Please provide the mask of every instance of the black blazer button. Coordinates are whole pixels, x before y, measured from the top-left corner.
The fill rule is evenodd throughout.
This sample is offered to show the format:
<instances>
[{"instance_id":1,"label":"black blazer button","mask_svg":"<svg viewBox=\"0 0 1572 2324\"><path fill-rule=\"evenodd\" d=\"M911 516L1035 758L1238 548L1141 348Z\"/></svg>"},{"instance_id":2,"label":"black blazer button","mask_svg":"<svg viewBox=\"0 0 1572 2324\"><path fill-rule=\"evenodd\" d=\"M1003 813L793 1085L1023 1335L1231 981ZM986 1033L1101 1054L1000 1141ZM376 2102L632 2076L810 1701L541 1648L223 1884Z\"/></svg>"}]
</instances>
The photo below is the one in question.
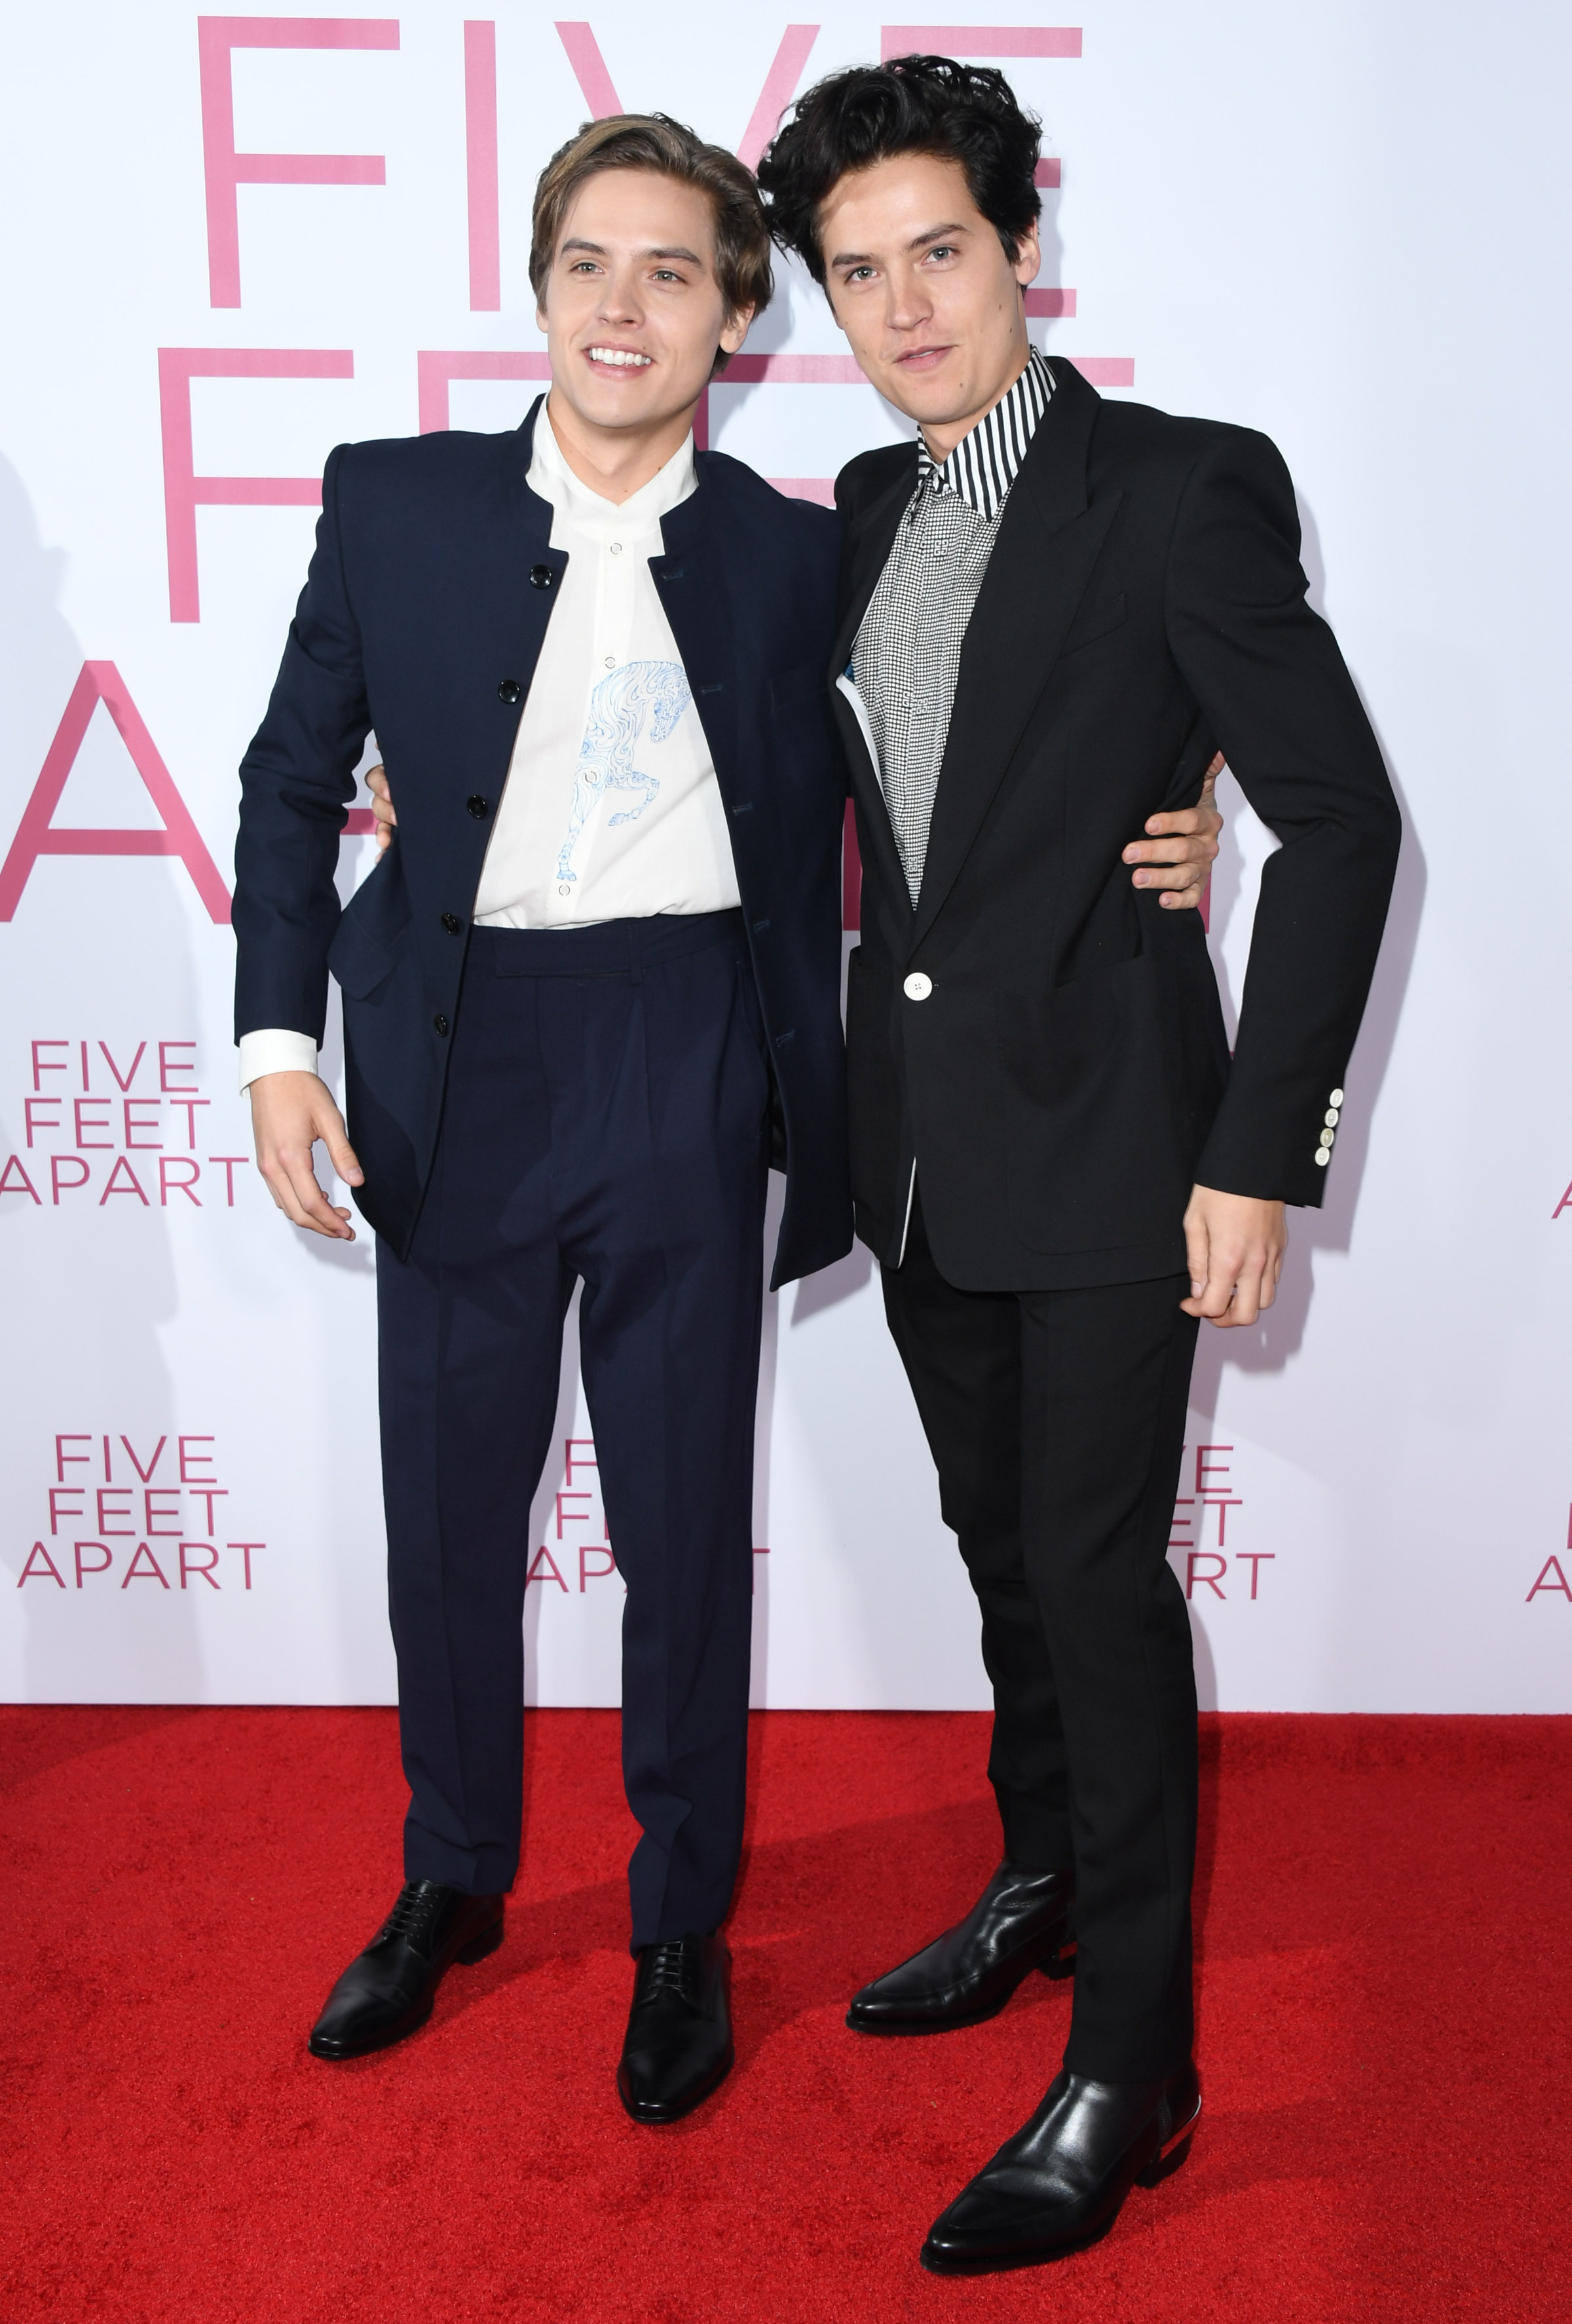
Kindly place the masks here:
<instances>
[{"instance_id":1,"label":"black blazer button","mask_svg":"<svg viewBox=\"0 0 1572 2324\"><path fill-rule=\"evenodd\" d=\"M553 568L546 565L537 565L530 569L529 579L531 586L539 590L548 590L554 584L556 576Z\"/></svg>"},{"instance_id":2,"label":"black blazer button","mask_svg":"<svg viewBox=\"0 0 1572 2324\"><path fill-rule=\"evenodd\" d=\"M439 1013L433 1018L434 1028L439 1036L446 1037L449 1031L449 1021L446 1015Z\"/></svg>"},{"instance_id":3,"label":"black blazer button","mask_svg":"<svg viewBox=\"0 0 1572 2324\"><path fill-rule=\"evenodd\" d=\"M449 912L446 912L441 915L441 926L450 936L456 936L462 932L463 924L459 918Z\"/></svg>"},{"instance_id":4,"label":"black blazer button","mask_svg":"<svg viewBox=\"0 0 1572 2324\"><path fill-rule=\"evenodd\" d=\"M476 794L470 797L466 802L468 814L476 819L484 819L491 811L491 803L483 796Z\"/></svg>"},{"instance_id":5,"label":"black blazer button","mask_svg":"<svg viewBox=\"0 0 1572 2324\"><path fill-rule=\"evenodd\" d=\"M518 703L521 697L522 688L515 678L505 678L498 684L497 692L499 699L505 705L511 706Z\"/></svg>"}]
</instances>

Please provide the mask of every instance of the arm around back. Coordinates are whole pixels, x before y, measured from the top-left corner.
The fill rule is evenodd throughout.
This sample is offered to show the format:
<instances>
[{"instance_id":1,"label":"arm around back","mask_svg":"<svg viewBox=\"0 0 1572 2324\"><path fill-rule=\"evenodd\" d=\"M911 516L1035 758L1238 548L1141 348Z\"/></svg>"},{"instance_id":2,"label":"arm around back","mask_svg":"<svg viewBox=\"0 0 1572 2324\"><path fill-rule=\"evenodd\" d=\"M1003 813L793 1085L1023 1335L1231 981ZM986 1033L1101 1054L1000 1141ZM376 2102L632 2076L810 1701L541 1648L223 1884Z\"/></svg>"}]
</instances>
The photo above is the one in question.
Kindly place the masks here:
<instances>
[{"instance_id":1,"label":"arm around back","mask_svg":"<svg viewBox=\"0 0 1572 2324\"><path fill-rule=\"evenodd\" d=\"M1182 493L1170 548L1167 621L1170 646L1251 806L1282 844L1264 868L1230 1082L1195 1174L1200 1186L1313 1206L1321 1201L1331 1141L1320 1137L1334 1092L1339 1096L1377 956L1401 841L1400 816L1375 738L1330 629L1308 605L1293 489L1282 456L1264 437L1232 428L1215 433L1198 454Z\"/></svg>"}]
</instances>

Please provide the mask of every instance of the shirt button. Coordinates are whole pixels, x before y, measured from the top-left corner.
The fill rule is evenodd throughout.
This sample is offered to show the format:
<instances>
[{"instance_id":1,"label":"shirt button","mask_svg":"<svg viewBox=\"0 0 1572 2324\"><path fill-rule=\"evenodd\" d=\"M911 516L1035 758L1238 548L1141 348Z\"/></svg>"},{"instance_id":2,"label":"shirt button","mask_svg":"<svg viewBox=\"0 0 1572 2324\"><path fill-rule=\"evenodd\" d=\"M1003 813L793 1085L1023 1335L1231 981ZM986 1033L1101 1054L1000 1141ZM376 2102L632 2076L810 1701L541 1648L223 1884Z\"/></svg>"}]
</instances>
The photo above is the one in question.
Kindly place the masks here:
<instances>
[{"instance_id":1,"label":"shirt button","mask_svg":"<svg viewBox=\"0 0 1572 2324\"><path fill-rule=\"evenodd\" d=\"M491 802L479 794L470 796L466 803L468 814L475 819L483 819L491 813Z\"/></svg>"},{"instance_id":2,"label":"shirt button","mask_svg":"<svg viewBox=\"0 0 1572 2324\"><path fill-rule=\"evenodd\" d=\"M531 586L541 590L547 590L554 585L556 575L550 566L538 565L530 568L529 578Z\"/></svg>"},{"instance_id":3,"label":"shirt button","mask_svg":"<svg viewBox=\"0 0 1572 2324\"><path fill-rule=\"evenodd\" d=\"M506 705L511 706L519 702L521 697L522 688L515 678L504 678L497 687L498 698Z\"/></svg>"},{"instance_id":4,"label":"shirt button","mask_svg":"<svg viewBox=\"0 0 1572 2324\"><path fill-rule=\"evenodd\" d=\"M446 932L455 936L462 932L463 923L458 917L449 912L446 912L441 915L440 924Z\"/></svg>"},{"instance_id":5,"label":"shirt button","mask_svg":"<svg viewBox=\"0 0 1572 2324\"><path fill-rule=\"evenodd\" d=\"M933 990L932 979L925 973L915 972L906 976L904 982L903 990L906 997L915 1001L921 1001L929 997Z\"/></svg>"},{"instance_id":6,"label":"shirt button","mask_svg":"<svg viewBox=\"0 0 1572 2324\"><path fill-rule=\"evenodd\" d=\"M1322 1167L1328 1166L1329 1162L1329 1150L1324 1148L1317 1148L1313 1157L1316 1164Z\"/></svg>"},{"instance_id":7,"label":"shirt button","mask_svg":"<svg viewBox=\"0 0 1572 2324\"><path fill-rule=\"evenodd\" d=\"M566 898L571 897L574 891L572 884L566 883L559 883L557 890L558 897Z\"/></svg>"},{"instance_id":8,"label":"shirt button","mask_svg":"<svg viewBox=\"0 0 1572 2324\"><path fill-rule=\"evenodd\" d=\"M614 556L622 554L622 545L619 540L609 543L609 553Z\"/></svg>"},{"instance_id":9,"label":"shirt button","mask_svg":"<svg viewBox=\"0 0 1572 2324\"><path fill-rule=\"evenodd\" d=\"M606 656L604 659L604 667L609 670L614 669L616 666L615 656Z\"/></svg>"},{"instance_id":10,"label":"shirt button","mask_svg":"<svg viewBox=\"0 0 1572 2324\"><path fill-rule=\"evenodd\" d=\"M1324 1119L1327 1127L1335 1129L1340 1118L1338 1110L1335 1108L1329 1108L1325 1114Z\"/></svg>"},{"instance_id":11,"label":"shirt button","mask_svg":"<svg viewBox=\"0 0 1572 2324\"><path fill-rule=\"evenodd\" d=\"M434 1028L439 1036L446 1037L449 1031L449 1021L446 1015L438 1013L433 1019Z\"/></svg>"},{"instance_id":12,"label":"shirt button","mask_svg":"<svg viewBox=\"0 0 1572 2324\"><path fill-rule=\"evenodd\" d=\"M1340 1109L1345 1102L1345 1092L1340 1088L1336 1088L1330 1093L1328 1102L1333 1107Z\"/></svg>"}]
</instances>

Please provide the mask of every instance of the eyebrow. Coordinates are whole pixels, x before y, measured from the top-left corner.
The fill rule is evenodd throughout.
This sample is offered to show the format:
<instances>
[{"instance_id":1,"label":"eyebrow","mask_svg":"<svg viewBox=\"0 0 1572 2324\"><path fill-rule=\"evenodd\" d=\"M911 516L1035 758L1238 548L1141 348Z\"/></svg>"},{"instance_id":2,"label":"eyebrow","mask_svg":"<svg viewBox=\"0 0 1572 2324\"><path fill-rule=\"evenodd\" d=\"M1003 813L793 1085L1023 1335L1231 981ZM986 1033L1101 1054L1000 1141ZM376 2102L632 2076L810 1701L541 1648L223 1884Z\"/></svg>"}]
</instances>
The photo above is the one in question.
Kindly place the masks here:
<instances>
[{"instance_id":1,"label":"eyebrow","mask_svg":"<svg viewBox=\"0 0 1572 2324\"><path fill-rule=\"evenodd\" d=\"M922 231L909 240L906 247L909 251L915 251L931 244L969 232L963 222L954 222ZM863 264L876 263L871 254L851 253L837 253L829 263L833 267Z\"/></svg>"},{"instance_id":2,"label":"eyebrow","mask_svg":"<svg viewBox=\"0 0 1572 2324\"><path fill-rule=\"evenodd\" d=\"M636 254L644 259L675 259L702 267L704 263L697 254L684 246L655 246L643 249ZM565 240L559 246L559 254L575 251L599 256L608 255L604 246L584 238L575 237Z\"/></svg>"}]
</instances>

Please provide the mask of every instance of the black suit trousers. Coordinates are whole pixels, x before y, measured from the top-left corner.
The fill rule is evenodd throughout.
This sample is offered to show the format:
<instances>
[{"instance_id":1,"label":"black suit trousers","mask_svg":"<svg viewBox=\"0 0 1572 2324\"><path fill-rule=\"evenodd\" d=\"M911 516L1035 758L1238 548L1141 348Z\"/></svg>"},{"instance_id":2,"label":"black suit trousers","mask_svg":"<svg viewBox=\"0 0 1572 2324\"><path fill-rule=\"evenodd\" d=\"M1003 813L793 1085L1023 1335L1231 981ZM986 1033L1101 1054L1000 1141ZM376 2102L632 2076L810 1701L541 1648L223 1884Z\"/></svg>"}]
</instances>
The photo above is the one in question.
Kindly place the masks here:
<instances>
[{"instance_id":1,"label":"black suit trousers","mask_svg":"<svg viewBox=\"0 0 1572 2324\"><path fill-rule=\"evenodd\" d=\"M407 1262L379 1243L378 1291L382 1458L403 1760L411 1795L405 1831L405 1873L483 1895L509 1887L519 1859L522 1773L523 1608L533 1547L527 1522L556 1421L564 1319L575 1278L582 1278L580 1358L611 1543L623 1583L622 1739L626 1796L641 1832L629 1868L634 1946L714 1929L729 1907L740 1853L744 1804L752 1582L752 1462L760 1327L768 1071L740 912L552 930L476 929L464 972L435 1168ZM556 1552L569 1590L577 1591L578 1560Z\"/></svg>"},{"instance_id":2,"label":"black suit trousers","mask_svg":"<svg viewBox=\"0 0 1572 2324\"><path fill-rule=\"evenodd\" d=\"M1192 2032L1190 1902L1195 1845L1198 1743L1191 1640L1183 1593L1166 1559L1181 1456L1197 1322L1179 1310L1189 1283L1181 1277L1059 1292L978 1293L956 1289L938 1273L916 1201L902 1264L883 1270L887 1313L938 1470L944 1521L956 1534L982 1614L982 1650L996 1703L989 1768L1010 1858L1043 1868L1075 1869L1079 1957L1067 2069L1106 2080L1141 2080L1176 2072L1190 2057Z\"/></svg>"}]
</instances>

